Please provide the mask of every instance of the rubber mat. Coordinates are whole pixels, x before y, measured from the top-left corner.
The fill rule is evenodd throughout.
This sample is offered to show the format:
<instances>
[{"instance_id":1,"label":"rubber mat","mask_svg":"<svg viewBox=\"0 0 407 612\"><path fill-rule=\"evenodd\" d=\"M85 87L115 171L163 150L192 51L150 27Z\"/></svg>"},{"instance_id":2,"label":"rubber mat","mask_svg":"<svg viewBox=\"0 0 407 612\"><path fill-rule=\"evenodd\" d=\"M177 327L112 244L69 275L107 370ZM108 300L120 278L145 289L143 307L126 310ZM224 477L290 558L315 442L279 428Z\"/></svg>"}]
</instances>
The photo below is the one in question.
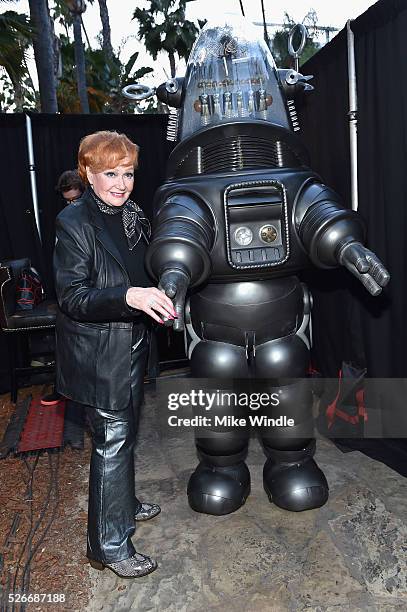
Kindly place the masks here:
<instances>
[{"instance_id":1,"label":"rubber mat","mask_svg":"<svg viewBox=\"0 0 407 612\"><path fill-rule=\"evenodd\" d=\"M65 402L61 401L54 405L46 406L41 405L40 399L32 400L27 416L17 451L22 452L61 447L63 442Z\"/></svg>"}]
</instances>

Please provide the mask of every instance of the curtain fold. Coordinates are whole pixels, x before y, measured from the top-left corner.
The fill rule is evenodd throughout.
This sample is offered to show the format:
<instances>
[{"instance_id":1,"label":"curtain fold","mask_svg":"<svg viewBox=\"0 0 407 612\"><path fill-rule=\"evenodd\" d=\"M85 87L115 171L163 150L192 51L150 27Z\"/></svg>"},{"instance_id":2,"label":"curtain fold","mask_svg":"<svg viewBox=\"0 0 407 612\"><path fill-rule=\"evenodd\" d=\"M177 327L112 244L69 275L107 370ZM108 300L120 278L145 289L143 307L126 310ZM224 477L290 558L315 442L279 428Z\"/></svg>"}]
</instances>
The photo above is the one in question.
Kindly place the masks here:
<instances>
[{"instance_id":1,"label":"curtain fold","mask_svg":"<svg viewBox=\"0 0 407 612\"><path fill-rule=\"evenodd\" d=\"M407 249L406 245L407 225L407 81L405 77L405 35L407 31L407 2L388 0L374 6L354 23L358 87L358 143L359 185L359 209L367 221L369 244L385 262L391 274L391 280L384 298L371 304L365 297L361 303L363 328L368 372L370 377L407 377L406 345L407 341L407 328L405 318L407 307Z\"/></svg>"}]
</instances>

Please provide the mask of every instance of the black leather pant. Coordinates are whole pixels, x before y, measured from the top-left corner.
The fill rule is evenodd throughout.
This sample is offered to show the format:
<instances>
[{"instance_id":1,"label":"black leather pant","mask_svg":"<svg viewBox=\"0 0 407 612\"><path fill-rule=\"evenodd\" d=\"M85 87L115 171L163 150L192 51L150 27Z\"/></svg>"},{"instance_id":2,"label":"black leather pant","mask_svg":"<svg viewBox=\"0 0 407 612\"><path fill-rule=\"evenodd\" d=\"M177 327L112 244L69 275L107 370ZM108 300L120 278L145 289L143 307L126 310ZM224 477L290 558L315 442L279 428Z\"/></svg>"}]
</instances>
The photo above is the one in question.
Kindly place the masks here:
<instances>
[{"instance_id":1,"label":"black leather pant","mask_svg":"<svg viewBox=\"0 0 407 612\"><path fill-rule=\"evenodd\" d=\"M85 407L92 436L92 449L89 484L88 527L88 547L87 554L89 558L106 563L116 562L130 557L136 552L131 539L135 532L135 515L141 505L135 494L134 461L134 450L138 425L140 407L143 400L143 381L148 350L148 332L144 329L134 329L131 368L131 404L123 410L104 410L89 406Z\"/></svg>"}]
</instances>

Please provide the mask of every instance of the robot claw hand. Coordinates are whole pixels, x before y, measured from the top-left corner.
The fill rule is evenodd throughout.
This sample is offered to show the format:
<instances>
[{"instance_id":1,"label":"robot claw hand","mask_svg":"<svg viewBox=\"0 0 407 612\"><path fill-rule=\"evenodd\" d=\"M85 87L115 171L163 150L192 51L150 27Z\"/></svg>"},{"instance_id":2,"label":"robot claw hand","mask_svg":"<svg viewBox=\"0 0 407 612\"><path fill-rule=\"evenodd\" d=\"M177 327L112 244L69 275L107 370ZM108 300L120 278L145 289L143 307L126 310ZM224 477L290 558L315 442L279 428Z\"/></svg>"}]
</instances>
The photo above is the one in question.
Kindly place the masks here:
<instances>
[{"instance_id":1,"label":"robot claw hand","mask_svg":"<svg viewBox=\"0 0 407 612\"><path fill-rule=\"evenodd\" d=\"M173 323L173 327L175 331L184 331L184 320L185 300L186 294L190 281L189 275L184 271L177 269L168 269L161 275L158 287L164 291L166 295L172 299L177 318Z\"/></svg>"},{"instance_id":2,"label":"robot claw hand","mask_svg":"<svg viewBox=\"0 0 407 612\"><path fill-rule=\"evenodd\" d=\"M340 264L345 266L364 286L372 296L377 296L382 292L382 288L386 286L390 279L390 274L376 255L361 244L360 242L355 241L345 245L340 251L338 258Z\"/></svg>"}]
</instances>

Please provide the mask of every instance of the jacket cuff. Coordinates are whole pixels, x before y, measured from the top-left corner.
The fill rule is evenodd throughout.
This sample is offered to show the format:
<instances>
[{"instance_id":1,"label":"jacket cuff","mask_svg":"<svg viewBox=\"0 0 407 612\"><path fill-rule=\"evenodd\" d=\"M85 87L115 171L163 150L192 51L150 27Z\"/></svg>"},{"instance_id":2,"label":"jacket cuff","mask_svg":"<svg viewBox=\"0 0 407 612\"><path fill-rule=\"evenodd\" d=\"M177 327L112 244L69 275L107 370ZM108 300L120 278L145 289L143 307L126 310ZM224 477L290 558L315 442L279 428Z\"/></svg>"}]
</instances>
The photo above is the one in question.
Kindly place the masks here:
<instances>
[{"instance_id":1,"label":"jacket cuff","mask_svg":"<svg viewBox=\"0 0 407 612\"><path fill-rule=\"evenodd\" d=\"M143 312L139 309L134 308L130 306L127 302L126 298L129 287L127 287L124 294L124 301L125 307L129 313L130 314L133 316L140 316L142 313Z\"/></svg>"}]
</instances>

